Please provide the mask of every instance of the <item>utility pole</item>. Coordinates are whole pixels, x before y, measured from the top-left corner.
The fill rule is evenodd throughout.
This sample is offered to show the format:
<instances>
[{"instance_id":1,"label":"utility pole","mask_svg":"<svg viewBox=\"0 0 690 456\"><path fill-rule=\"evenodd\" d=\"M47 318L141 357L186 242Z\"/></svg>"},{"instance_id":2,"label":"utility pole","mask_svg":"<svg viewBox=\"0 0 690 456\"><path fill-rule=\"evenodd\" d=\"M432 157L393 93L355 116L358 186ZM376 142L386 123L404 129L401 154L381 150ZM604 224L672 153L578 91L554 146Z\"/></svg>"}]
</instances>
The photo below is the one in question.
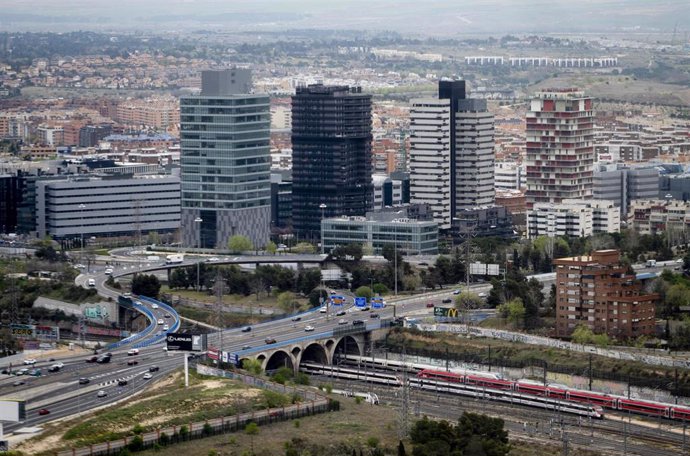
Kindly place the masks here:
<instances>
[{"instance_id":1,"label":"utility pole","mask_svg":"<svg viewBox=\"0 0 690 456\"><path fill-rule=\"evenodd\" d=\"M410 399L409 394L409 387L407 374L406 357L406 347L403 342L402 359L402 371L401 406L398 423L398 436L401 441L408 436L409 428L409 403Z\"/></svg>"},{"instance_id":2,"label":"utility pole","mask_svg":"<svg viewBox=\"0 0 690 456\"><path fill-rule=\"evenodd\" d=\"M223 331L224 327L223 308L223 291L224 283L221 272L220 268L216 266L216 278L215 283L216 287L217 307L217 325L219 328L219 358L218 365L220 366L222 362L223 342Z\"/></svg>"}]
</instances>

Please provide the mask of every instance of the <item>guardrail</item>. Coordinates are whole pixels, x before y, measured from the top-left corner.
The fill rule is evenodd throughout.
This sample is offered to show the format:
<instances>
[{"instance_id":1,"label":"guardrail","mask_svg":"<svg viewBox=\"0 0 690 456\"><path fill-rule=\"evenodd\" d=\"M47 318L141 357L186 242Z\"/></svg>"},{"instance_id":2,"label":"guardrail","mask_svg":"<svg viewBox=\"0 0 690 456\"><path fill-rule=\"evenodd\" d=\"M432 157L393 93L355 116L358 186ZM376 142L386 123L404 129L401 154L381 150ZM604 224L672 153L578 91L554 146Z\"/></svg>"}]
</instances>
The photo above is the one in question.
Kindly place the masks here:
<instances>
[{"instance_id":1,"label":"guardrail","mask_svg":"<svg viewBox=\"0 0 690 456\"><path fill-rule=\"evenodd\" d=\"M106 346L105 351L110 351L118 348L124 345L135 342L140 339L146 336L156 326L156 322L155 318L153 314L150 310L143 306L133 303L132 302L132 307L136 310L145 315L149 319L150 323L144 331L132 335L126 338L114 343L112 343Z\"/></svg>"},{"instance_id":2,"label":"guardrail","mask_svg":"<svg viewBox=\"0 0 690 456\"><path fill-rule=\"evenodd\" d=\"M120 439L59 452L56 456L96 456L117 454L125 448L134 447L133 440L138 437L142 440L136 443L142 450L152 448L157 444L164 444L163 440L172 443L200 438L223 433L239 431L251 421L261 425L303 417L326 412L330 410L330 399L315 392L278 384L261 378L230 371L225 371L205 366L198 366L197 370L202 374L234 379L249 385L268 389L288 395L298 394L306 402L296 404L218 418L184 425L172 426L135 436L127 436Z\"/></svg>"},{"instance_id":3,"label":"guardrail","mask_svg":"<svg viewBox=\"0 0 690 456\"><path fill-rule=\"evenodd\" d=\"M153 304L157 304L161 308L172 315L174 319L173 325L169 328L168 332L176 332L180 326L180 317L172 307L161 301L145 296L137 296L141 300ZM165 339L165 334L158 334L158 335L134 345L134 348L143 348L161 342ZM154 318L153 325L157 324Z\"/></svg>"}]
</instances>

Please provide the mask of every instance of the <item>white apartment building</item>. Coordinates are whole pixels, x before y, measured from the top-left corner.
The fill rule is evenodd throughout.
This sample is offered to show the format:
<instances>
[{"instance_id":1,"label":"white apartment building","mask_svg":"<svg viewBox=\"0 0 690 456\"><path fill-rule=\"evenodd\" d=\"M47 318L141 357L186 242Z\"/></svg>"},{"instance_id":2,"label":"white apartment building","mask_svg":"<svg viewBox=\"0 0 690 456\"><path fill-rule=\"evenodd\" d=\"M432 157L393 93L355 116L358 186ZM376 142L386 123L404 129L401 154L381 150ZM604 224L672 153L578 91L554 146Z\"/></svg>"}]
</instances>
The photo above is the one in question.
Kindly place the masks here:
<instances>
[{"instance_id":1,"label":"white apartment building","mask_svg":"<svg viewBox=\"0 0 690 456\"><path fill-rule=\"evenodd\" d=\"M397 206L403 204L403 182L400 180L391 179L387 174L373 174L372 178L374 197L374 210L383 208L387 206Z\"/></svg>"},{"instance_id":2,"label":"white apartment building","mask_svg":"<svg viewBox=\"0 0 690 456\"><path fill-rule=\"evenodd\" d=\"M560 236L582 237L600 233L611 233L620 231L620 210L612 201L600 200L586 200L568 199L558 203L536 203L532 209L527 211L527 232L529 239L544 235L551 237Z\"/></svg>"},{"instance_id":3,"label":"white apartment building","mask_svg":"<svg viewBox=\"0 0 690 456\"><path fill-rule=\"evenodd\" d=\"M440 99L428 98L411 100L410 119L410 157L409 161L410 183L410 202L414 204L429 204L433 213L434 221L438 223L439 229L451 229L451 180L450 176L451 150L451 112L450 99Z\"/></svg>"},{"instance_id":4,"label":"white apartment building","mask_svg":"<svg viewBox=\"0 0 690 456\"><path fill-rule=\"evenodd\" d=\"M467 99L458 101L458 112L456 112L456 123L455 172L456 176L455 195L457 211L494 204L495 200L494 173L494 117L486 108L486 100Z\"/></svg>"},{"instance_id":5,"label":"white apartment building","mask_svg":"<svg viewBox=\"0 0 690 456\"><path fill-rule=\"evenodd\" d=\"M494 185L496 190L520 190L524 183L524 167L515 162L497 162L494 165Z\"/></svg>"},{"instance_id":6,"label":"white apartment building","mask_svg":"<svg viewBox=\"0 0 690 456\"><path fill-rule=\"evenodd\" d=\"M670 200L651 199L649 200L635 200L631 202L628 221L628 225L640 234L654 234L662 232L673 233L674 237L677 233L681 233L685 239L690 223L690 202L670 199Z\"/></svg>"}]
</instances>

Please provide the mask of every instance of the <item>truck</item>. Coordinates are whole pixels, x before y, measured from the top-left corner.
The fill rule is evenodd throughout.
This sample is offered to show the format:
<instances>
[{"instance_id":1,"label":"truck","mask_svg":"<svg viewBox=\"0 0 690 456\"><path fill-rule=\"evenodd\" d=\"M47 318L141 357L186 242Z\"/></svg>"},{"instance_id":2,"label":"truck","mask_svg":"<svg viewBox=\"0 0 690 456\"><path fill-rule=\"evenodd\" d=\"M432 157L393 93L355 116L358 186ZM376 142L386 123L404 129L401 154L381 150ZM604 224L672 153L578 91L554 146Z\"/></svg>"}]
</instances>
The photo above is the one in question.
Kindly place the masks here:
<instances>
[{"instance_id":1,"label":"truck","mask_svg":"<svg viewBox=\"0 0 690 456\"><path fill-rule=\"evenodd\" d=\"M656 260L647 260L646 263L646 267L655 267L657 263L657 261Z\"/></svg>"},{"instance_id":2,"label":"truck","mask_svg":"<svg viewBox=\"0 0 690 456\"><path fill-rule=\"evenodd\" d=\"M182 254L171 254L173 255L168 255L166 258L166 264L178 264L183 262L184 260L184 255Z\"/></svg>"}]
</instances>

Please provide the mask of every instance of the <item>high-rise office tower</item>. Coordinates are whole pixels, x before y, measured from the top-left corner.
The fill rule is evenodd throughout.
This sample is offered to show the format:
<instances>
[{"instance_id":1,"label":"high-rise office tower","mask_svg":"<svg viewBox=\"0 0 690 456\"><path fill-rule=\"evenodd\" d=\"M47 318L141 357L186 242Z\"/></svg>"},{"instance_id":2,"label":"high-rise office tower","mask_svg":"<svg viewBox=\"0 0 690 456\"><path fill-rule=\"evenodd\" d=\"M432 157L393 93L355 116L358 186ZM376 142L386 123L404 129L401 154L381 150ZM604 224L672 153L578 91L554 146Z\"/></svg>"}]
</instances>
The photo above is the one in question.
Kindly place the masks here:
<instances>
[{"instance_id":1,"label":"high-rise office tower","mask_svg":"<svg viewBox=\"0 0 690 456\"><path fill-rule=\"evenodd\" d=\"M551 202L558 203L565 199L592 198L594 156L592 99L585 96L583 91L571 89L551 89L536 93L526 117L526 204L529 209L537 202Z\"/></svg>"},{"instance_id":2,"label":"high-rise office tower","mask_svg":"<svg viewBox=\"0 0 690 456\"><path fill-rule=\"evenodd\" d=\"M234 235L245 235L259 248L269 240L270 226L270 107L268 94L251 94L251 72L245 68L202 72L202 89L200 95L181 97L180 102L181 130L181 163L182 199L181 220L183 243L188 246L225 247L229 238Z\"/></svg>"},{"instance_id":3,"label":"high-rise office tower","mask_svg":"<svg viewBox=\"0 0 690 456\"><path fill-rule=\"evenodd\" d=\"M292 99L292 138L293 160L292 203L293 231L299 238L318 238L321 231L321 218L342 215L362 216L373 207L372 164L372 153L371 96L361 93L361 87L327 86L317 84L298 88Z\"/></svg>"},{"instance_id":4,"label":"high-rise office tower","mask_svg":"<svg viewBox=\"0 0 690 456\"><path fill-rule=\"evenodd\" d=\"M410 200L414 203L426 203L430 205L440 229L451 229L453 218L459 217L462 210L494 203L494 126L493 115L486 110L486 102L482 100L466 99L465 80L441 80L439 84L438 98L411 99L410 124Z\"/></svg>"}]
</instances>

